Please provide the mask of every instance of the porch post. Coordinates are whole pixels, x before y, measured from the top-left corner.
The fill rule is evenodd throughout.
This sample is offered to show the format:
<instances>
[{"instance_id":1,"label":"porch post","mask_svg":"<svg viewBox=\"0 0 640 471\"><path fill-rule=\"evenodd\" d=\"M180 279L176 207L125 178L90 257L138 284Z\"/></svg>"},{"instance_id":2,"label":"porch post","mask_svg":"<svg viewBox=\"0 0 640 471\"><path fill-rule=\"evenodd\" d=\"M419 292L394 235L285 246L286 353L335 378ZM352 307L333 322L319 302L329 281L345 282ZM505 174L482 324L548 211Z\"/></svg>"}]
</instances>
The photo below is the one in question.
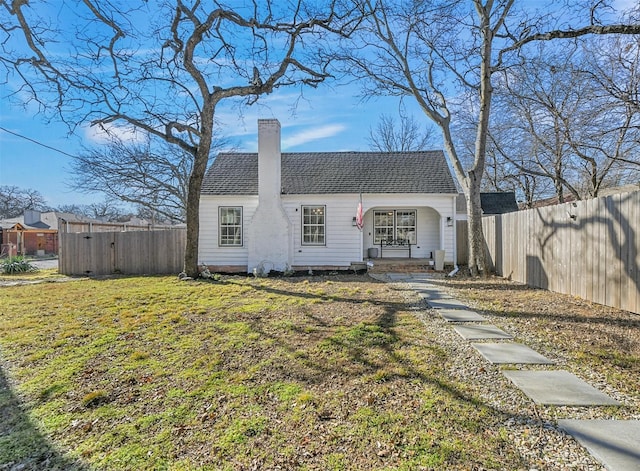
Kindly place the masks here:
<instances>
[{"instance_id":1,"label":"porch post","mask_svg":"<svg viewBox=\"0 0 640 471\"><path fill-rule=\"evenodd\" d=\"M365 216L366 212L363 206L362 210L362 214L363 214L362 218L363 222L363 228L358 231L359 232L360 244L360 259L357 261L363 262L364 260L364 252L363 254L364 246L363 242L364 234L364 224Z\"/></svg>"}]
</instances>

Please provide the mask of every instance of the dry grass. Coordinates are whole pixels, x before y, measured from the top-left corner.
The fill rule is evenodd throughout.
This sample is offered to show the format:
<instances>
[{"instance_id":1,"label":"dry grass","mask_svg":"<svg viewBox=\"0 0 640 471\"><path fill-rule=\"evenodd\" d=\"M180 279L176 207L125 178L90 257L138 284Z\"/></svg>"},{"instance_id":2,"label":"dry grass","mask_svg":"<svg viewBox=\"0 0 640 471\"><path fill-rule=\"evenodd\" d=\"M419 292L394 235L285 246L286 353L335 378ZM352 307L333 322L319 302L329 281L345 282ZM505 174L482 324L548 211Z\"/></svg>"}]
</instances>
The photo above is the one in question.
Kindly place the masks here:
<instances>
[{"instance_id":1,"label":"dry grass","mask_svg":"<svg viewBox=\"0 0 640 471\"><path fill-rule=\"evenodd\" d=\"M433 343L412 311L417 298L361 275L276 279L226 278L217 283L182 282L166 277L137 277L0 288L0 352L12 381L0 390L0 468L43 469L229 469L489 469L526 467L502 431L506 415L480 402L466 386L447 376L445 365L455 361Z\"/></svg>"},{"instance_id":2,"label":"dry grass","mask_svg":"<svg viewBox=\"0 0 640 471\"><path fill-rule=\"evenodd\" d=\"M527 469L531 467L509 440L504 425L509 415L486 404L473 392L477 389L448 375L458 360L441 349L414 314L418 296L361 275L279 279L225 278L219 282L180 282L170 277L136 277L18 286L0 288L0 393L0 469L170 469L177 470L322 469ZM597 370L624 394L639 396L639 316L495 279L485 280L456 279L445 282L456 296L493 315L498 325L559 350L573 367Z\"/></svg>"}]
</instances>

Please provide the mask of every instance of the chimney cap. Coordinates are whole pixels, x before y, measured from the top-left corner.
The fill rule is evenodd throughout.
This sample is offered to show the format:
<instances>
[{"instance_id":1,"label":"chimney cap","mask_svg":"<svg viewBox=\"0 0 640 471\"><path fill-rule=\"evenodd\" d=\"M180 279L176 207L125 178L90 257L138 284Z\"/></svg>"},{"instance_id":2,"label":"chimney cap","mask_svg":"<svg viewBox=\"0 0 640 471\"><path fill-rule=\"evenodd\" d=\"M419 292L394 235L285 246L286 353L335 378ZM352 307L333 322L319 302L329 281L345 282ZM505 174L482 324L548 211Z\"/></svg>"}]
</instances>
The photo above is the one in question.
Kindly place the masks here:
<instances>
[{"instance_id":1,"label":"chimney cap","mask_svg":"<svg viewBox=\"0 0 640 471\"><path fill-rule=\"evenodd\" d=\"M280 123L278 119L272 118L270 119L258 119L258 124L259 126L264 125L276 125L280 126Z\"/></svg>"}]
</instances>

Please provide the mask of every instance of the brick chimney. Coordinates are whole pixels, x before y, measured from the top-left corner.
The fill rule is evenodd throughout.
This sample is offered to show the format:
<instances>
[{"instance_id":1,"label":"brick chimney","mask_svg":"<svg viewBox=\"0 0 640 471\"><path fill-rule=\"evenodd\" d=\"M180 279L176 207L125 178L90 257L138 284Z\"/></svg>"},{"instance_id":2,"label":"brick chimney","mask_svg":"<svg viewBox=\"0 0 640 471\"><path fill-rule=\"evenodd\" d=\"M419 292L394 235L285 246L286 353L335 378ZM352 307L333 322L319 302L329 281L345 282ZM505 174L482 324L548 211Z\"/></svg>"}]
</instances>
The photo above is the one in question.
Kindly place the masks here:
<instances>
[{"instance_id":1,"label":"brick chimney","mask_svg":"<svg viewBox=\"0 0 640 471\"><path fill-rule=\"evenodd\" d=\"M270 270L283 271L291 267L292 253L292 243L291 224L282 205L281 196L281 126L277 119L258 120L258 205L251 221L248 233L248 270L251 274L255 268L259 274L268 274Z\"/></svg>"},{"instance_id":2,"label":"brick chimney","mask_svg":"<svg viewBox=\"0 0 640 471\"><path fill-rule=\"evenodd\" d=\"M259 204L271 200L280 198L281 190L281 129L279 121L275 119L258 120L258 182Z\"/></svg>"}]
</instances>

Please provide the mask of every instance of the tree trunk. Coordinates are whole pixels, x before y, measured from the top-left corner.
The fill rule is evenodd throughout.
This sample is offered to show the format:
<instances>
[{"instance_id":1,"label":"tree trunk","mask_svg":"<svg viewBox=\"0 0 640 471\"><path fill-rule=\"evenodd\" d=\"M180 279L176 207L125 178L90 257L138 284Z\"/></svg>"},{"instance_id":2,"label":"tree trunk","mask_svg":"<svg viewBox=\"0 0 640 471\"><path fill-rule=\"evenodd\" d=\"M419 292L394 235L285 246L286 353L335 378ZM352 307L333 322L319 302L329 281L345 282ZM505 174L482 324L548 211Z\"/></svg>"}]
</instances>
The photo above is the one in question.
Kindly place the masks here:
<instances>
[{"instance_id":1,"label":"tree trunk","mask_svg":"<svg viewBox=\"0 0 640 471\"><path fill-rule=\"evenodd\" d=\"M488 272L486 261L485 241L482 226L482 213L480 195L480 179L473 178L475 174L471 173L467 179L467 187L465 193L465 197L467 205L468 233L469 258L468 259L470 274L474 276L482 275L487 276Z\"/></svg>"},{"instance_id":2,"label":"tree trunk","mask_svg":"<svg viewBox=\"0 0 640 471\"><path fill-rule=\"evenodd\" d=\"M486 6L477 1L476 6L481 22L480 28L482 37L482 43L480 49L481 60L480 65L480 86L479 93L480 103L476 136L473 168L469 170L466 179L467 183L465 195L467 199L469 233L469 267L472 275L477 276L479 271L484 276L488 276L486 260L484 237L482 229L482 214L480 194L481 184L484 173L486 157L487 140L493 88L491 79L492 75L491 61L492 57L492 45L494 32L491 27L491 5L490 1ZM505 14L511 6L505 7Z\"/></svg>"},{"instance_id":3,"label":"tree trunk","mask_svg":"<svg viewBox=\"0 0 640 471\"><path fill-rule=\"evenodd\" d=\"M198 256L199 248L199 213L200 193L208 159L208 155L199 155L203 153L199 147L194 162L194 167L189 179L189 183L188 196L186 208L186 224L187 228L186 243L184 262L184 271L189 277L196 278L199 276Z\"/></svg>"},{"instance_id":4,"label":"tree trunk","mask_svg":"<svg viewBox=\"0 0 640 471\"><path fill-rule=\"evenodd\" d=\"M201 132L199 144L195 151L193 167L189 180L186 210L186 223L187 227L186 244L184 262L184 271L188 277L197 278L199 274L199 230L200 196L202 184L207 168L212 141L214 121L213 119L214 113L213 109L214 105L207 103L203 108L201 115L202 123L200 128Z\"/></svg>"}]
</instances>

